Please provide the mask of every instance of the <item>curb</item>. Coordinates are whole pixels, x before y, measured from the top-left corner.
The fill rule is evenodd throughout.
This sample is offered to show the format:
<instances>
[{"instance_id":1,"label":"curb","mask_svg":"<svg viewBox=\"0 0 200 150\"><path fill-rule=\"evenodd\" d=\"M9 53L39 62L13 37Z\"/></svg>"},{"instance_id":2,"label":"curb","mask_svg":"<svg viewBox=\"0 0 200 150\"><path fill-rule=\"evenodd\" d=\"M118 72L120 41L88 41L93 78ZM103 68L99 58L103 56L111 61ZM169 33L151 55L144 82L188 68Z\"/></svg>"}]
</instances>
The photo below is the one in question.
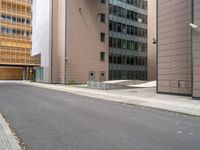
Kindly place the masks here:
<instances>
[{"instance_id":1,"label":"curb","mask_svg":"<svg viewBox=\"0 0 200 150\"><path fill-rule=\"evenodd\" d=\"M195 117L200 117L200 109L192 108L184 106L178 106L171 104L160 103L156 100L157 101L153 102L153 99L142 99L138 97L123 96L123 97L113 94L103 94L98 91L96 91L96 93L88 91L83 91L80 89L75 89L67 87L61 86L54 87L55 85L50 86L49 84L43 84L31 83L31 84L28 82L21 82L21 84L29 86L36 87L53 90L57 91L61 91L70 93L75 94L81 96L85 96L87 97L101 99L114 102L121 103L125 104L138 106L150 108L160 110L177 113L185 115L189 115Z\"/></svg>"},{"instance_id":2,"label":"curb","mask_svg":"<svg viewBox=\"0 0 200 150\"><path fill-rule=\"evenodd\" d=\"M21 149L17 141L17 140L13 134L9 127L9 124L6 122L1 113L0 114L0 149L5 150L21 150Z\"/></svg>"},{"instance_id":3,"label":"curb","mask_svg":"<svg viewBox=\"0 0 200 150\"><path fill-rule=\"evenodd\" d=\"M197 102L195 105L193 104L189 106L185 103L178 102L178 103L175 101L171 103L167 103L167 101L160 101L157 99L150 98L146 99L140 97L124 95L119 95L111 93L102 93L102 91L94 90L93 88L93 91L86 91L85 88L69 87L63 85L59 85L40 83L36 83L24 81L14 82L13 81L9 83L14 83L28 86L37 87L45 89L53 90L57 91L61 91L87 97L105 100L113 102L121 103L129 105L132 105L144 107L154 109L166 111L170 112L177 113L185 115L189 115L195 117L200 117L200 102L198 106Z\"/></svg>"}]
</instances>

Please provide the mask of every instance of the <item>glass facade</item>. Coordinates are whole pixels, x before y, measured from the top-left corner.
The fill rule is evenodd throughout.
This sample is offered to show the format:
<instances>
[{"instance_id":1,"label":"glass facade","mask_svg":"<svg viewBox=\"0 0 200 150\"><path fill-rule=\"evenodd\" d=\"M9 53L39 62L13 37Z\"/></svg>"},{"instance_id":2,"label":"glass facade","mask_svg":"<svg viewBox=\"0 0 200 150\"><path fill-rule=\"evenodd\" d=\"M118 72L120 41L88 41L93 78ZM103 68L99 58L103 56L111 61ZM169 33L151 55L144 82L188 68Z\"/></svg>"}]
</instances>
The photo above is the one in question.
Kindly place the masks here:
<instances>
[{"instance_id":1,"label":"glass facade","mask_svg":"<svg viewBox=\"0 0 200 150\"><path fill-rule=\"evenodd\" d=\"M135 80L147 80L147 0L109 0L109 58L109 79L112 80L126 79Z\"/></svg>"}]
</instances>

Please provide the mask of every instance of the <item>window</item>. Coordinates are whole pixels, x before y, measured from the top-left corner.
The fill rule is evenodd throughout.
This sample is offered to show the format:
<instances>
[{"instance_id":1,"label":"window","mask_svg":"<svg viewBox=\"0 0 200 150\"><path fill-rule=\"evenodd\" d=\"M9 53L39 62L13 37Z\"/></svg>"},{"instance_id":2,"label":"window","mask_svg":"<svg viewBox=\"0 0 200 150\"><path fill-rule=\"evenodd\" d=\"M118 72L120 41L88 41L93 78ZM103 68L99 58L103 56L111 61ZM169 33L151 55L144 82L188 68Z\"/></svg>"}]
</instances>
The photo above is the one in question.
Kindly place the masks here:
<instances>
[{"instance_id":1,"label":"window","mask_svg":"<svg viewBox=\"0 0 200 150\"><path fill-rule=\"evenodd\" d=\"M126 18L132 20L142 23L147 24L147 16L137 12L125 9L119 6L118 7L111 4L109 6L110 14L113 15L120 17Z\"/></svg>"},{"instance_id":2,"label":"window","mask_svg":"<svg viewBox=\"0 0 200 150\"><path fill-rule=\"evenodd\" d=\"M117 59L118 59L117 62L118 64L122 64L122 56L118 56Z\"/></svg>"},{"instance_id":3,"label":"window","mask_svg":"<svg viewBox=\"0 0 200 150\"><path fill-rule=\"evenodd\" d=\"M28 24L30 24L30 20L27 19L26 22Z\"/></svg>"},{"instance_id":4,"label":"window","mask_svg":"<svg viewBox=\"0 0 200 150\"><path fill-rule=\"evenodd\" d=\"M20 35L21 33L21 31L19 30L17 30L17 34Z\"/></svg>"},{"instance_id":5,"label":"window","mask_svg":"<svg viewBox=\"0 0 200 150\"><path fill-rule=\"evenodd\" d=\"M29 36L32 34L28 31L26 31L26 35Z\"/></svg>"},{"instance_id":6,"label":"window","mask_svg":"<svg viewBox=\"0 0 200 150\"><path fill-rule=\"evenodd\" d=\"M101 32L100 34L100 38L101 42L105 42L105 33Z\"/></svg>"},{"instance_id":7,"label":"window","mask_svg":"<svg viewBox=\"0 0 200 150\"><path fill-rule=\"evenodd\" d=\"M7 32L6 28L2 27L1 29L1 33L7 33Z\"/></svg>"},{"instance_id":8,"label":"window","mask_svg":"<svg viewBox=\"0 0 200 150\"><path fill-rule=\"evenodd\" d=\"M6 19L6 16L5 15L1 15L2 20L3 19Z\"/></svg>"},{"instance_id":9,"label":"window","mask_svg":"<svg viewBox=\"0 0 200 150\"><path fill-rule=\"evenodd\" d=\"M7 19L10 20L11 20L11 16L7 16Z\"/></svg>"},{"instance_id":10,"label":"window","mask_svg":"<svg viewBox=\"0 0 200 150\"><path fill-rule=\"evenodd\" d=\"M110 63L114 62L112 61L113 59L112 60L112 55L109 55L109 63Z\"/></svg>"},{"instance_id":11,"label":"window","mask_svg":"<svg viewBox=\"0 0 200 150\"><path fill-rule=\"evenodd\" d=\"M13 34L16 34L16 29L13 29L12 33L13 31Z\"/></svg>"},{"instance_id":12,"label":"window","mask_svg":"<svg viewBox=\"0 0 200 150\"><path fill-rule=\"evenodd\" d=\"M101 62L105 61L105 52L100 52L100 61L103 61Z\"/></svg>"},{"instance_id":13,"label":"window","mask_svg":"<svg viewBox=\"0 0 200 150\"><path fill-rule=\"evenodd\" d=\"M12 17L12 19L15 23L16 21L16 17Z\"/></svg>"},{"instance_id":14,"label":"window","mask_svg":"<svg viewBox=\"0 0 200 150\"><path fill-rule=\"evenodd\" d=\"M106 0L101 0L101 3L104 4L106 3Z\"/></svg>"},{"instance_id":15,"label":"window","mask_svg":"<svg viewBox=\"0 0 200 150\"><path fill-rule=\"evenodd\" d=\"M25 19L23 17L22 19L22 23L25 23Z\"/></svg>"},{"instance_id":16,"label":"window","mask_svg":"<svg viewBox=\"0 0 200 150\"><path fill-rule=\"evenodd\" d=\"M104 14L100 14L100 19L101 23L105 23L106 21L106 15Z\"/></svg>"},{"instance_id":17,"label":"window","mask_svg":"<svg viewBox=\"0 0 200 150\"><path fill-rule=\"evenodd\" d=\"M21 18L17 18L17 22L21 23Z\"/></svg>"}]
</instances>

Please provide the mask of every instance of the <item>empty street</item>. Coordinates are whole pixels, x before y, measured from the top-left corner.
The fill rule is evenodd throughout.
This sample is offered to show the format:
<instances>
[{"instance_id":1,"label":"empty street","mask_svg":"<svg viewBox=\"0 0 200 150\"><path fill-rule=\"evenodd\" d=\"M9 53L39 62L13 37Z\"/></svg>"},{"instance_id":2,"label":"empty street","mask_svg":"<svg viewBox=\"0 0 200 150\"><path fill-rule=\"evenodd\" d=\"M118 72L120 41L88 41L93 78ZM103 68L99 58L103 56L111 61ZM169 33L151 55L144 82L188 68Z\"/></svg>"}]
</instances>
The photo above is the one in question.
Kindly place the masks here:
<instances>
[{"instance_id":1,"label":"empty street","mask_svg":"<svg viewBox=\"0 0 200 150\"><path fill-rule=\"evenodd\" d=\"M165 111L156 110L142 107L111 102L99 99L95 99L76 95L65 92L62 92L34 87L11 83L0 83L0 109L6 117L13 125L18 135L30 150L200 150L200 119L196 117L188 116Z\"/></svg>"}]
</instances>

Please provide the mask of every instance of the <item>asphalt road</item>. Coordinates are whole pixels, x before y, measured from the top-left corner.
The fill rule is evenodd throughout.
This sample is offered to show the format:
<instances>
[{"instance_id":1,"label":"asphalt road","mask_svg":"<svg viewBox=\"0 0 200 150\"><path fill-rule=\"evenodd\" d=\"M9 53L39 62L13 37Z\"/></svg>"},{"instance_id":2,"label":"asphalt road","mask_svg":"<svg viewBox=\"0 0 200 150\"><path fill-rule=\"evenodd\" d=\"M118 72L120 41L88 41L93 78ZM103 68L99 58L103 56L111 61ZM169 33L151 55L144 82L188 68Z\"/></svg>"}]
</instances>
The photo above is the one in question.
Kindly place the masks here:
<instances>
[{"instance_id":1,"label":"asphalt road","mask_svg":"<svg viewBox=\"0 0 200 150\"><path fill-rule=\"evenodd\" d=\"M11 121L25 144L27 144L31 150L200 150L200 118L197 118L168 112L121 104L102 100L79 96L63 92L9 83L0 83L0 109L5 113L7 118Z\"/></svg>"}]
</instances>

